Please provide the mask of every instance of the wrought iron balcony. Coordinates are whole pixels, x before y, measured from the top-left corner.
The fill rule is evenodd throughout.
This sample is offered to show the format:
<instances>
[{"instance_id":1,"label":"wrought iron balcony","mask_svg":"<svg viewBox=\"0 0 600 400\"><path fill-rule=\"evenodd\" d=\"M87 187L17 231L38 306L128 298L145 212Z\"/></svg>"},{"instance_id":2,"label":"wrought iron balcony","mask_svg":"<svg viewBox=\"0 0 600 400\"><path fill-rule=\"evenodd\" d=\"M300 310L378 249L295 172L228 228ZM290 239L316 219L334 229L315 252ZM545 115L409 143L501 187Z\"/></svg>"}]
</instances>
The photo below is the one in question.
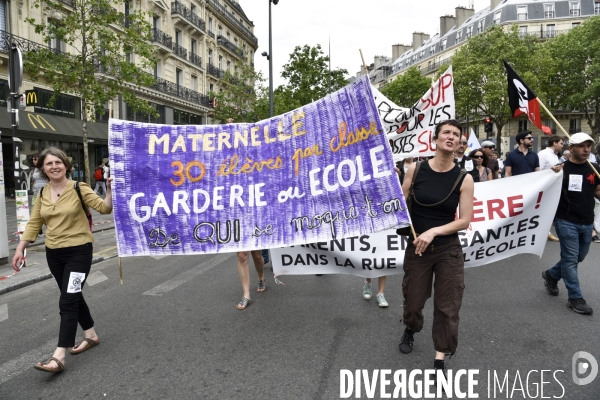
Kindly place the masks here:
<instances>
[{"instance_id":1,"label":"wrought iron balcony","mask_svg":"<svg viewBox=\"0 0 600 400\"><path fill-rule=\"evenodd\" d=\"M173 82L168 81L159 77L154 77L155 83L151 85L151 89L152 88L163 93L171 95L191 102L202 106L209 107L210 101L209 97L203 94L190 89L184 87Z\"/></svg>"},{"instance_id":2,"label":"wrought iron balcony","mask_svg":"<svg viewBox=\"0 0 600 400\"><path fill-rule=\"evenodd\" d=\"M59 49L54 49L50 48L46 45L41 44L33 41L28 40L5 31L0 31L0 52L4 53L8 53L13 43L22 51L24 58L27 58L27 53L32 52L43 50L49 50L57 54L62 53Z\"/></svg>"},{"instance_id":3,"label":"wrought iron balcony","mask_svg":"<svg viewBox=\"0 0 600 400\"><path fill-rule=\"evenodd\" d=\"M215 77L220 79L224 78L225 74L225 73L223 70L216 67L215 67L209 63L208 62L206 69L209 74Z\"/></svg>"},{"instance_id":4,"label":"wrought iron balcony","mask_svg":"<svg viewBox=\"0 0 600 400\"><path fill-rule=\"evenodd\" d=\"M215 38L215 34L211 31L209 29L208 34L209 36L214 39Z\"/></svg>"},{"instance_id":5,"label":"wrought iron balcony","mask_svg":"<svg viewBox=\"0 0 600 400\"><path fill-rule=\"evenodd\" d=\"M196 54L192 53L190 55L190 61L197 66L201 68L202 68L203 64L202 63L202 58Z\"/></svg>"},{"instance_id":6,"label":"wrought iron balcony","mask_svg":"<svg viewBox=\"0 0 600 400\"><path fill-rule=\"evenodd\" d=\"M164 46L169 49L172 49L173 47L172 37L169 35L156 28L152 28L152 41L155 42L162 44Z\"/></svg>"},{"instance_id":7,"label":"wrought iron balcony","mask_svg":"<svg viewBox=\"0 0 600 400\"><path fill-rule=\"evenodd\" d=\"M75 4L75 0L58 0L64 4L69 6L73 8Z\"/></svg>"},{"instance_id":8,"label":"wrought iron balcony","mask_svg":"<svg viewBox=\"0 0 600 400\"><path fill-rule=\"evenodd\" d=\"M174 54L182 58L187 59L187 49L177 44L174 44L173 46L173 50Z\"/></svg>"},{"instance_id":9,"label":"wrought iron balcony","mask_svg":"<svg viewBox=\"0 0 600 400\"><path fill-rule=\"evenodd\" d=\"M210 6L224 17L227 21L233 25L242 32L244 36L245 36L251 41L257 45L258 40L251 31L247 28L238 20L216 0L206 0L208 5Z\"/></svg>"},{"instance_id":10,"label":"wrought iron balcony","mask_svg":"<svg viewBox=\"0 0 600 400\"><path fill-rule=\"evenodd\" d=\"M223 36L218 34L217 39L217 43L226 49L235 56L238 57L243 57L243 51L236 46Z\"/></svg>"},{"instance_id":11,"label":"wrought iron balcony","mask_svg":"<svg viewBox=\"0 0 600 400\"><path fill-rule=\"evenodd\" d=\"M204 20L203 20L197 15L188 8L185 5L178 1L171 2L171 14L178 14L182 16L189 22L196 27L205 32L206 30L206 25Z\"/></svg>"}]
</instances>

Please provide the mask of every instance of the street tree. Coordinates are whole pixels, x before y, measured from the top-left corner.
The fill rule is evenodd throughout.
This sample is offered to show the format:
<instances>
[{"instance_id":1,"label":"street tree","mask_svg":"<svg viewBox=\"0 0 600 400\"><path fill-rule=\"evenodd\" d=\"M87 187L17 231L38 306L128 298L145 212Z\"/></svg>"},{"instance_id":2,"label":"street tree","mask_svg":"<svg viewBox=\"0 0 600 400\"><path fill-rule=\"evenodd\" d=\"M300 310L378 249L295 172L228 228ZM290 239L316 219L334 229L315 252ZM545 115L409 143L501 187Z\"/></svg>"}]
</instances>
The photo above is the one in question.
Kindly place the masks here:
<instances>
[{"instance_id":1,"label":"street tree","mask_svg":"<svg viewBox=\"0 0 600 400\"><path fill-rule=\"evenodd\" d=\"M224 79L222 80L220 89L210 96L216 99L216 103L212 117L224 123L231 117L236 122L255 122L269 117L268 89L264 85L265 80L261 73L255 71L253 66L239 62L235 64L233 72L226 71Z\"/></svg>"},{"instance_id":2,"label":"street tree","mask_svg":"<svg viewBox=\"0 0 600 400\"><path fill-rule=\"evenodd\" d=\"M409 68L406 72L391 82L385 85L385 87L380 91L390 100L401 107L409 108L415 104L430 88L432 83L431 79L423 75L415 66Z\"/></svg>"},{"instance_id":3,"label":"street tree","mask_svg":"<svg viewBox=\"0 0 600 400\"><path fill-rule=\"evenodd\" d=\"M548 89L551 93L553 107L569 110L578 110L584 113L586 120L594 135L598 138L600 126L600 15L587 20L579 26L575 27L565 34L560 35L555 39L547 42L546 45L552 56L553 77L548 80Z\"/></svg>"},{"instance_id":4,"label":"street tree","mask_svg":"<svg viewBox=\"0 0 600 400\"><path fill-rule=\"evenodd\" d=\"M540 40L533 34L520 37L516 24L506 30L501 27L493 27L481 34L468 39L467 43L458 50L451 60L453 68L456 108L457 117L464 118L468 117L479 120L489 116L496 127L496 140L500 143L503 127L513 118L509 105L506 74L502 59L506 59L520 76L541 99L546 95L541 86L543 79L548 76L548 72L551 62L548 57L548 52L542 48ZM438 76L442 74L445 68L441 68L438 72Z\"/></svg>"},{"instance_id":5,"label":"street tree","mask_svg":"<svg viewBox=\"0 0 600 400\"><path fill-rule=\"evenodd\" d=\"M308 45L300 46L296 46L288 61L283 67L281 75L287 82L283 88L278 88L280 110L289 111L294 107L306 105L323 97L347 85L346 75L348 74L347 70L338 68L331 71L331 75L329 75L329 57L324 54L319 44L314 47Z\"/></svg>"},{"instance_id":6,"label":"street tree","mask_svg":"<svg viewBox=\"0 0 600 400\"><path fill-rule=\"evenodd\" d=\"M103 110L107 102L121 95L129 108L148 113L155 113L146 101L136 96L135 89L144 86L150 86L155 80L149 72L155 67L154 48L151 44L151 27L148 13L133 8L133 2L122 0L33 0L32 6L39 11L26 20L50 47L36 49L25 54L25 69L34 80L41 80L53 88L55 95L66 93L77 96L80 100L86 183L90 184L90 176L87 137L87 121L95 121L95 113Z\"/></svg>"}]
</instances>

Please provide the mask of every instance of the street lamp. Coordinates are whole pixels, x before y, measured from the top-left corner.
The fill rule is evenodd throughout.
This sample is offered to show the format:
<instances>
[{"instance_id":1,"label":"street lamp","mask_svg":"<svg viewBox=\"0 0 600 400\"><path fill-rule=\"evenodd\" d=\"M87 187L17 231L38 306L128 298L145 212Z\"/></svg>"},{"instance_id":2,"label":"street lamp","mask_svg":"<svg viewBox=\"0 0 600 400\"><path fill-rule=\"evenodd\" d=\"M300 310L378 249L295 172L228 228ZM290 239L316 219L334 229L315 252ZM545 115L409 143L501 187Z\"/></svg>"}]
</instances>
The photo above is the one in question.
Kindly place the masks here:
<instances>
[{"instance_id":1,"label":"street lamp","mask_svg":"<svg viewBox=\"0 0 600 400\"><path fill-rule=\"evenodd\" d=\"M271 3L277 5L280 0L269 0L269 50L268 54L265 52L262 53L263 56L266 56L269 62L269 107L270 117L273 117L273 71L272 48L272 34L271 11Z\"/></svg>"}]
</instances>

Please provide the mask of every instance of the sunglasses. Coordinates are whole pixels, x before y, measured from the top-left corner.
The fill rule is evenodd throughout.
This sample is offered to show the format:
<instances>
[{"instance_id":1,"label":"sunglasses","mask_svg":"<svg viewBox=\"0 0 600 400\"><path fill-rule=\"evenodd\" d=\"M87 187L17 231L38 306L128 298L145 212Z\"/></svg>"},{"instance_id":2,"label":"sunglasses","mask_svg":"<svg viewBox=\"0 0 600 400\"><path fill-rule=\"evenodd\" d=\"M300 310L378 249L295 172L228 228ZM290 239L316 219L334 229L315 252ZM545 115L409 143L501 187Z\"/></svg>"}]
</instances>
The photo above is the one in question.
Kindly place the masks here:
<instances>
[{"instance_id":1,"label":"sunglasses","mask_svg":"<svg viewBox=\"0 0 600 400\"><path fill-rule=\"evenodd\" d=\"M470 158L478 159L482 159L484 158L483 155L475 155Z\"/></svg>"},{"instance_id":2,"label":"sunglasses","mask_svg":"<svg viewBox=\"0 0 600 400\"><path fill-rule=\"evenodd\" d=\"M525 137L524 139L530 140L534 139L531 137Z\"/></svg>"}]
</instances>

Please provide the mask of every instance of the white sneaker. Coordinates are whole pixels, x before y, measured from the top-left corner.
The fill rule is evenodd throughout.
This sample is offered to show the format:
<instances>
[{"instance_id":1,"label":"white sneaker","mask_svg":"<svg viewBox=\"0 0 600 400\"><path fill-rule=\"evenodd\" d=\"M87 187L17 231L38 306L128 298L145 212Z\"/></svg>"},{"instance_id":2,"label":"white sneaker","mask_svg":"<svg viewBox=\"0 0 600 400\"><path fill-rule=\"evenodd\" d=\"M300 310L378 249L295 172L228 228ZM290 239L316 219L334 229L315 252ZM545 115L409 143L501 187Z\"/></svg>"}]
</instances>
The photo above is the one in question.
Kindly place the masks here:
<instances>
[{"instance_id":1,"label":"white sneaker","mask_svg":"<svg viewBox=\"0 0 600 400\"><path fill-rule=\"evenodd\" d=\"M388 307L388 304L384 296L384 294L378 294L376 297L379 307L386 308L384 307Z\"/></svg>"},{"instance_id":2,"label":"white sneaker","mask_svg":"<svg viewBox=\"0 0 600 400\"><path fill-rule=\"evenodd\" d=\"M365 281L363 288L363 297L365 300L369 300L372 296L371 285L371 283Z\"/></svg>"}]
</instances>

